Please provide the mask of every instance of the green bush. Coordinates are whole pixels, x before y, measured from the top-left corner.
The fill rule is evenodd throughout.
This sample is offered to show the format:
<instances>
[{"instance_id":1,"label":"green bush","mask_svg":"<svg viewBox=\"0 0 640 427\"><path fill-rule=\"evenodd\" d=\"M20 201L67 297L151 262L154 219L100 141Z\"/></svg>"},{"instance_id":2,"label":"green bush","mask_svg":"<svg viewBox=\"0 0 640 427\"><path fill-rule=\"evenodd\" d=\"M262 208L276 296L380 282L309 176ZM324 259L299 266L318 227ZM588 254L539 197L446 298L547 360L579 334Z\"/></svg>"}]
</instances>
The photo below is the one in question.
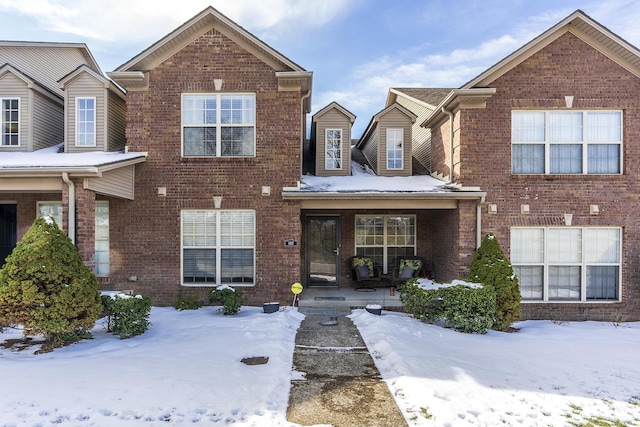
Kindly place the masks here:
<instances>
[{"instance_id":1,"label":"green bush","mask_svg":"<svg viewBox=\"0 0 640 427\"><path fill-rule=\"evenodd\" d=\"M71 241L50 217L37 219L16 246L0 271L0 325L23 325L25 336L43 335L48 342L60 342L70 335L80 337L93 327L102 310L97 278L82 262L81 256Z\"/></svg>"},{"instance_id":2,"label":"green bush","mask_svg":"<svg viewBox=\"0 0 640 427\"><path fill-rule=\"evenodd\" d=\"M242 305L244 295L242 291L238 290L226 285L222 285L211 291L210 296L210 303L215 304L222 305L222 310L225 315L237 315Z\"/></svg>"},{"instance_id":3,"label":"green bush","mask_svg":"<svg viewBox=\"0 0 640 427\"><path fill-rule=\"evenodd\" d=\"M104 295L101 297L106 315L106 327L108 331L113 333L123 339L129 338L144 333L150 324L149 319L151 307L151 300L148 296L136 295L134 296L122 294Z\"/></svg>"},{"instance_id":4,"label":"green bush","mask_svg":"<svg viewBox=\"0 0 640 427\"><path fill-rule=\"evenodd\" d=\"M473 288L463 285L459 285L430 290L424 290L417 285L417 280L410 280L405 284L400 298L404 304L404 310L414 317L427 322L443 321L458 331L470 333L476 332L484 334L491 328L495 314L496 299L494 290L489 287Z\"/></svg>"},{"instance_id":5,"label":"green bush","mask_svg":"<svg viewBox=\"0 0 640 427\"><path fill-rule=\"evenodd\" d=\"M184 296L180 295L174 304L174 308L181 311L184 310L196 310L202 307L204 304L203 302L192 296Z\"/></svg>"},{"instance_id":6,"label":"green bush","mask_svg":"<svg viewBox=\"0 0 640 427\"><path fill-rule=\"evenodd\" d=\"M508 329L512 323L520 320L521 316L520 304L521 298L518 279L515 275L511 264L502 251L496 237L492 234L488 234L483 240L480 247L475 253L469 272L468 281L476 283L480 283L487 287L492 287L496 294L496 311L493 329L504 331Z\"/></svg>"}]
</instances>

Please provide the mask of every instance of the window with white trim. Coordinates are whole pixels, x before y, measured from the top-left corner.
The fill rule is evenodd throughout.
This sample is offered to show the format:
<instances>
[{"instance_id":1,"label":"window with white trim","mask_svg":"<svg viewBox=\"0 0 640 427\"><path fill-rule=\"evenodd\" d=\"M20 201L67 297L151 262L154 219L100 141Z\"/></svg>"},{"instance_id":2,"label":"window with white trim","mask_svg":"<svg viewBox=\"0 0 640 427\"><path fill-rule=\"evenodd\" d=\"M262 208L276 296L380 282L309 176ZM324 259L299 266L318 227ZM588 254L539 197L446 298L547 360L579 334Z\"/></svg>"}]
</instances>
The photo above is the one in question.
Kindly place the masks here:
<instances>
[{"instance_id":1,"label":"window with white trim","mask_svg":"<svg viewBox=\"0 0 640 427\"><path fill-rule=\"evenodd\" d=\"M405 257L416 256L416 218L412 215L401 216L397 215L390 215L366 216L362 215L355 218L355 246L357 255L372 258L374 265L386 274L390 273L399 266L400 259Z\"/></svg>"},{"instance_id":2,"label":"window with white trim","mask_svg":"<svg viewBox=\"0 0 640 427\"><path fill-rule=\"evenodd\" d=\"M325 161L325 169L342 169L342 129L325 129L326 140Z\"/></svg>"},{"instance_id":3,"label":"window with white trim","mask_svg":"<svg viewBox=\"0 0 640 427\"><path fill-rule=\"evenodd\" d=\"M37 202L37 214L39 218L50 217L54 220L60 229L62 229L62 202L46 202Z\"/></svg>"},{"instance_id":4,"label":"window with white trim","mask_svg":"<svg viewBox=\"0 0 640 427\"><path fill-rule=\"evenodd\" d=\"M97 276L108 276L110 271L110 252L109 248L110 244L109 233L109 205L108 201L96 201L95 210L95 272Z\"/></svg>"},{"instance_id":5,"label":"window with white trim","mask_svg":"<svg viewBox=\"0 0 640 427\"><path fill-rule=\"evenodd\" d=\"M20 146L20 135L19 131L20 125L19 114L20 102L19 98L1 98L2 141L1 146Z\"/></svg>"},{"instance_id":6,"label":"window with white trim","mask_svg":"<svg viewBox=\"0 0 640 427\"><path fill-rule=\"evenodd\" d=\"M622 240L620 228L595 227L513 227L511 231L511 260L515 273L518 277L523 301L619 301L621 284L621 256Z\"/></svg>"},{"instance_id":7,"label":"window with white trim","mask_svg":"<svg viewBox=\"0 0 640 427\"><path fill-rule=\"evenodd\" d=\"M255 156L255 94L182 94L182 152L184 157L250 157Z\"/></svg>"},{"instance_id":8,"label":"window with white trim","mask_svg":"<svg viewBox=\"0 0 640 427\"><path fill-rule=\"evenodd\" d=\"M512 111L511 135L512 139L512 173L517 174L620 174L622 170L622 111L570 111Z\"/></svg>"},{"instance_id":9,"label":"window with white trim","mask_svg":"<svg viewBox=\"0 0 640 427\"><path fill-rule=\"evenodd\" d=\"M76 146L96 146L96 98L76 98Z\"/></svg>"},{"instance_id":10,"label":"window with white trim","mask_svg":"<svg viewBox=\"0 0 640 427\"><path fill-rule=\"evenodd\" d=\"M387 129L387 169L403 169L403 129Z\"/></svg>"},{"instance_id":11,"label":"window with white trim","mask_svg":"<svg viewBox=\"0 0 640 427\"><path fill-rule=\"evenodd\" d=\"M255 210L183 210L181 214L182 220L182 269L183 285L219 285L223 284L238 285L253 285L255 273Z\"/></svg>"}]
</instances>

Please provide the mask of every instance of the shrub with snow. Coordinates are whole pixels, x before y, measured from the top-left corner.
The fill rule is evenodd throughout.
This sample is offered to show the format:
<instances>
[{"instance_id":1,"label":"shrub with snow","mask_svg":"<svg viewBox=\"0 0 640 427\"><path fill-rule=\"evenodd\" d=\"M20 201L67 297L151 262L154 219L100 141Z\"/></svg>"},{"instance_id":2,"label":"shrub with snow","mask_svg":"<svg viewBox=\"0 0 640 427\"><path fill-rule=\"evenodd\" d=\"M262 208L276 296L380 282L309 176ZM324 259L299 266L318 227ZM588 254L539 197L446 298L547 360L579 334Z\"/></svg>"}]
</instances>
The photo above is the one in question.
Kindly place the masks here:
<instances>
[{"instance_id":1,"label":"shrub with snow","mask_svg":"<svg viewBox=\"0 0 640 427\"><path fill-rule=\"evenodd\" d=\"M43 335L48 342L60 341L69 336L86 336L85 332L92 328L102 310L97 278L82 262L80 254L69 238L59 228L52 218L37 218L30 228L7 258L5 264L0 271L0 324L23 325L25 336Z\"/></svg>"},{"instance_id":2,"label":"shrub with snow","mask_svg":"<svg viewBox=\"0 0 640 427\"><path fill-rule=\"evenodd\" d=\"M102 295L102 303L105 309L106 315L106 327L108 331L113 333L123 339L129 338L144 333L150 324L149 319L152 304L150 297L139 295L131 295L120 293L112 295Z\"/></svg>"},{"instance_id":3,"label":"shrub with snow","mask_svg":"<svg viewBox=\"0 0 640 427\"><path fill-rule=\"evenodd\" d=\"M222 310L225 315L237 315L242 305L244 295L242 291L238 290L226 285L221 285L211 291L210 298L210 303L222 305Z\"/></svg>"},{"instance_id":4,"label":"shrub with snow","mask_svg":"<svg viewBox=\"0 0 640 427\"><path fill-rule=\"evenodd\" d=\"M502 251L495 235L490 233L483 240L480 247L476 251L469 272L468 280L494 288L496 295L496 311L493 329L498 330L507 330L513 322L520 320L521 316L520 305L521 297L518 279L515 275L511 264Z\"/></svg>"}]
</instances>

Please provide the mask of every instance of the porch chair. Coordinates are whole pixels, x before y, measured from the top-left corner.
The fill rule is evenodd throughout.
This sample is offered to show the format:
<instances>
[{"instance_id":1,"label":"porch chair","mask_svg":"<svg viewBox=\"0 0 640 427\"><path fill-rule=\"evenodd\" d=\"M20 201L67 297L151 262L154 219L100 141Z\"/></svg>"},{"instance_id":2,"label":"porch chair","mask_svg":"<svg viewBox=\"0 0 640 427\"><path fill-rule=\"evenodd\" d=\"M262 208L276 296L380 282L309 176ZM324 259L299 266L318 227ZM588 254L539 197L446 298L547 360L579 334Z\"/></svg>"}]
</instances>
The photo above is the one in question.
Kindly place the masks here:
<instances>
[{"instance_id":1,"label":"porch chair","mask_svg":"<svg viewBox=\"0 0 640 427\"><path fill-rule=\"evenodd\" d=\"M398 267L392 271L392 285L399 288L409 279L414 278L427 277L426 266L425 262L422 258L416 257L408 257L399 260Z\"/></svg>"},{"instance_id":2,"label":"porch chair","mask_svg":"<svg viewBox=\"0 0 640 427\"><path fill-rule=\"evenodd\" d=\"M371 258L362 256L354 256L349 258L349 265L352 271L352 279L357 283L367 284L372 281L381 281L382 278L379 269L375 267Z\"/></svg>"}]
</instances>

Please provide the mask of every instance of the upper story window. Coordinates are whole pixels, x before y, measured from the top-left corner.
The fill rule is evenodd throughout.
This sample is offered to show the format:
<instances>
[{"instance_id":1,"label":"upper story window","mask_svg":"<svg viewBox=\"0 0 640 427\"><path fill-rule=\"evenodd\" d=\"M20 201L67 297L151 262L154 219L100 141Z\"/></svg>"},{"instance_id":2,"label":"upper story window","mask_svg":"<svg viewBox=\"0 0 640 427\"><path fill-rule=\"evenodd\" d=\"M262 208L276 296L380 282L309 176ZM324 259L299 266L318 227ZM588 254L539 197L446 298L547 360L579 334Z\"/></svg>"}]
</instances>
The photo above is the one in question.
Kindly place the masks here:
<instances>
[{"instance_id":1,"label":"upper story window","mask_svg":"<svg viewBox=\"0 0 640 427\"><path fill-rule=\"evenodd\" d=\"M182 151L184 157L251 157L255 155L255 94L182 94Z\"/></svg>"},{"instance_id":2,"label":"upper story window","mask_svg":"<svg viewBox=\"0 0 640 427\"><path fill-rule=\"evenodd\" d=\"M622 169L622 111L512 111L512 173L517 174L620 174Z\"/></svg>"},{"instance_id":3,"label":"upper story window","mask_svg":"<svg viewBox=\"0 0 640 427\"><path fill-rule=\"evenodd\" d=\"M18 98L6 98L1 100L2 130L2 146L19 146L19 108L20 102Z\"/></svg>"},{"instance_id":4,"label":"upper story window","mask_svg":"<svg viewBox=\"0 0 640 427\"><path fill-rule=\"evenodd\" d=\"M387 169L403 169L403 129L387 129Z\"/></svg>"},{"instance_id":5,"label":"upper story window","mask_svg":"<svg viewBox=\"0 0 640 427\"><path fill-rule=\"evenodd\" d=\"M96 102L95 98L76 98L76 146L96 146Z\"/></svg>"},{"instance_id":6,"label":"upper story window","mask_svg":"<svg viewBox=\"0 0 640 427\"><path fill-rule=\"evenodd\" d=\"M342 129L326 129L325 133L326 135L325 169L342 169Z\"/></svg>"}]
</instances>

